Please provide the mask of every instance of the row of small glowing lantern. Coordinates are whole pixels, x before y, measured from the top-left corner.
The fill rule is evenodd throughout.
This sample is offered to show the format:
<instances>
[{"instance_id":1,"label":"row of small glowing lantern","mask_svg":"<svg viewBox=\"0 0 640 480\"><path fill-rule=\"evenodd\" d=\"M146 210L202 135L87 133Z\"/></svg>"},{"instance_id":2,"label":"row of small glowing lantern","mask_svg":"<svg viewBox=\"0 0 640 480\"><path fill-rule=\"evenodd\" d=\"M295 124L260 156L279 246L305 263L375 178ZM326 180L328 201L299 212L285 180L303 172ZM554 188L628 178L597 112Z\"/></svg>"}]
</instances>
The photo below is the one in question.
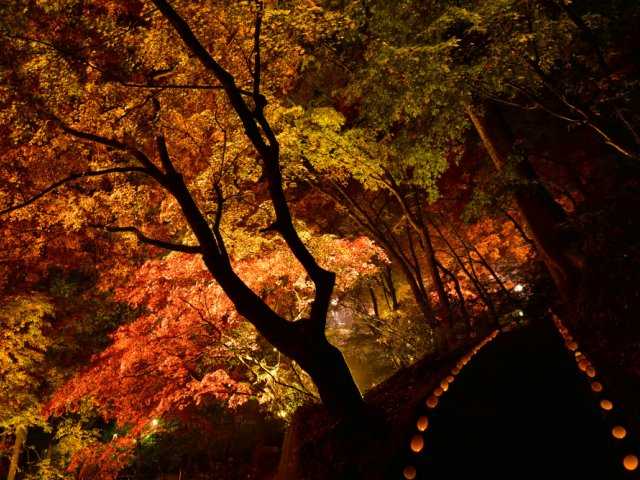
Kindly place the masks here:
<instances>
[{"instance_id":1,"label":"row of small glowing lantern","mask_svg":"<svg viewBox=\"0 0 640 480\"><path fill-rule=\"evenodd\" d=\"M590 380L590 386L592 391L597 394L602 394L604 390L602 383L596 380L597 373L594 367L587 357L578 349L578 345L568 330L557 316L553 315L553 320L558 330L565 342L566 348L574 355L578 367ZM628 471L634 471L638 469L640 462L636 454L630 453L623 457L622 461L624 468ZM627 431L624 426L616 425L611 428L611 434L616 440L621 440L627 437ZM599 403L600 408L605 412L609 412L613 410L613 403L608 399L602 398Z\"/></svg>"},{"instance_id":2,"label":"row of small glowing lantern","mask_svg":"<svg viewBox=\"0 0 640 480\"><path fill-rule=\"evenodd\" d=\"M440 397L447 391L450 385L461 371L469 362L473 356L477 354L483 347L497 337L499 330L495 330L468 353L460 359L451 371L432 392L432 393L426 400L425 404L429 409L434 410L438 405ZM411 438L409 446L412 452L419 454L424 448L424 433L427 429L429 425L429 420L426 415L422 415L417 419L416 426L418 432ZM410 480L416 479L417 471L414 466L410 465L404 468L403 473L405 479Z\"/></svg>"}]
</instances>

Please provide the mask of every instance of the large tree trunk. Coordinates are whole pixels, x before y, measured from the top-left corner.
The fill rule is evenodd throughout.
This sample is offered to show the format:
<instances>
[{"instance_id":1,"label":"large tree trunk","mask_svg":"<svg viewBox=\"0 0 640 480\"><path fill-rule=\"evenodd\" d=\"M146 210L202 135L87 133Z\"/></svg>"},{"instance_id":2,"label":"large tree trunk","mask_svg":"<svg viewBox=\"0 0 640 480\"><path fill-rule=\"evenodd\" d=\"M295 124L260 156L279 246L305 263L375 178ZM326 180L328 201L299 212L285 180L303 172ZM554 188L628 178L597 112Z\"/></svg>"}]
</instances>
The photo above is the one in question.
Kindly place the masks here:
<instances>
[{"instance_id":1,"label":"large tree trunk","mask_svg":"<svg viewBox=\"0 0 640 480\"><path fill-rule=\"evenodd\" d=\"M531 235L537 251L550 273L560 293L566 301L570 299L575 287L577 273L560 235L559 224L567 220L564 211L555 201L537 176L532 166L525 158L517 163L517 172L524 181L524 185L517 187L514 193L516 203ZM499 113L493 106L487 104L482 111L475 107L467 106L467 112L497 170L502 171L507 164L513 143L508 128Z\"/></svg>"},{"instance_id":2,"label":"large tree trunk","mask_svg":"<svg viewBox=\"0 0 640 480\"><path fill-rule=\"evenodd\" d=\"M286 320L275 313L252 291L238 278L229 265L214 263L205 255L205 263L241 315L248 319L271 344L287 356L298 363L303 370L308 373L316 386L325 407L336 418L358 415L362 412L364 405L362 396L340 351L328 342L325 332L327 310L312 310L312 318L291 322ZM333 287L333 275L327 275L326 283L318 282L315 287L321 291L331 291Z\"/></svg>"},{"instance_id":3,"label":"large tree trunk","mask_svg":"<svg viewBox=\"0 0 640 480\"><path fill-rule=\"evenodd\" d=\"M308 340L301 342L303 348L297 348L289 354L311 377L318 390L324 406L335 415L341 418L360 416L364 411L364 403L363 398L353 378L346 362L341 352L335 347L329 343L324 334L318 335L313 333L313 327L310 332L306 325L296 322L297 326L301 328L300 333Z\"/></svg>"},{"instance_id":4,"label":"large tree trunk","mask_svg":"<svg viewBox=\"0 0 640 480\"><path fill-rule=\"evenodd\" d=\"M19 465L19 461L23 446L27 436L27 427L20 425L16 429L14 445L12 454L8 473L7 480L15 480Z\"/></svg>"}]
</instances>

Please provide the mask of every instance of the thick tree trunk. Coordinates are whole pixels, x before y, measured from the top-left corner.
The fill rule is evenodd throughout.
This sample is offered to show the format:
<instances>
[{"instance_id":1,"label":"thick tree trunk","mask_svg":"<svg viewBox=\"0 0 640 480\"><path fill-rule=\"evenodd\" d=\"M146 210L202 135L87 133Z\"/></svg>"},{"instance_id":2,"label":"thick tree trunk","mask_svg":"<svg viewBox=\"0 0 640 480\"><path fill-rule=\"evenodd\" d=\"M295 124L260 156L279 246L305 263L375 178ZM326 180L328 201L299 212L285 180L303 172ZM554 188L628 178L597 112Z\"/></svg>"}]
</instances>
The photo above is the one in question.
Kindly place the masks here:
<instances>
[{"instance_id":1,"label":"thick tree trunk","mask_svg":"<svg viewBox=\"0 0 640 480\"><path fill-rule=\"evenodd\" d=\"M307 337L308 341L304 342L304 350L299 350L291 356L312 378L318 390L324 406L337 417L343 418L360 416L364 411L364 403L363 398L352 376L348 366L342 354L337 348L330 344L324 335L320 336L311 334Z\"/></svg>"},{"instance_id":2,"label":"thick tree trunk","mask_svg":"<svg viewBox=\"0 0 640 480\"><path fill-rule=\"evenodd\" d=\"M18 470L19 465L19 461L23 446L27 436L27 428L21 425L16 428L15 439L8 473L7 480L15 480Z\"/></svg>"},{"instance_id":3,"label":"thick tree trunk","mask_svg":"<svg viewBox=\"0 0 640 480\"><path fill-rule=\"evenodd\" d=\"M576 271L563 245L558 227L566 218L564 211L554 200L548 191L542 184L528 161L524 159L517 164L517 172L526 184L516 189L514 195L516 203L527 226L539 254L550 273L560 293L565 300L570 299L576 283ZM486 105L482 113L475 107L467 106L467 112L497 170L502 171L507 164L513 143L507 127L498 112L490 105Z\"/></svg>"},{"instance_id":4,"label":"thick tree trunk","mask_svg":"<svg viewBox=\"0 0 640 480\"><path fill-rule=\"evenodd\" d=\"M316 386L325 407L336 418L357 415L363 410L364 403L361 393L354 381L349 368L340 351L329 343L325 335L326 311L316 311L318 316L293 322L285 320L268 307L264 302L240 280L230 267L210 262L205 254L205 263L233 303L240 314L249 320L264 337L280 351L299 364L302 369L308 373ZM332 291L333 285L333 276L328 276L326 285L319 282L315 288Z\"/></svg>"}]
</instances>

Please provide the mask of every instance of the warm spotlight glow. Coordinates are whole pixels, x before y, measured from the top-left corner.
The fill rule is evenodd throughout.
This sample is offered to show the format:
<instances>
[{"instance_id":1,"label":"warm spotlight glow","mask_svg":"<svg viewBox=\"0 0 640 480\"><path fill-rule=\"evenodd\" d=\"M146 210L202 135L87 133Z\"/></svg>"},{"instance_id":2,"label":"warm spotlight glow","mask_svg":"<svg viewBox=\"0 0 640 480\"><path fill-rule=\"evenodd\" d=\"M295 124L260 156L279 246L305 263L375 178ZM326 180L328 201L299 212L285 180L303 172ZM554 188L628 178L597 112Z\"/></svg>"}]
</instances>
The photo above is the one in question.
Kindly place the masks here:
<instances>
[{"instance_id":1,"label":"warm spotlight glow","mask_svg":"<svg viewBox=\"0 0 640 480\"><path fill-rule=\"evenodd\" d=\"M514 287L514 291L517 293L519 293L523 291L524 290L524 286L520 284L518 284Z\"/></svg>"},{"instance_id":2,"label":"warm spotlight glow","mask_svg":"<svg viewBox=\"0 0 640 480\"><path fill-rule=\"evenodd\" d=\"M422 432L426 431L428 427L429 421L428 423L428 418L425 416L421 416L418 420L416 425L418 430Z\"/></svg>"},{"instance_id":3,"label":"warm spotlight glow","mask_svg":"<svg viewBox=\"0 0 640 480\"><path fill-rule=\"evenodd\" d=\"M603 399L600 403L600 407L604 410L608 411L612 410L613 406L612 402L606 399Z\"/></svg>"},{"instance_id":4,"label":"warm spotlight glow","mask_svg":"<svg viewBox=\"0 0 640 480\"><path fill-rule=\"evenodd\" d=\"M435 396L431 396L427 399L426 404L429 408L435 408L438 404L438 398Z\"/></svg>"},{"instance_id":5,"label":"warm spotlight glow","mask_svg":"<svg viewBox=\"0 0 640 480\"><path fill-rule=\"evenodd\" d=\"M595 392L602 392L603 390L603 385L599 382L596 381L591 383L591 390Z\"/></svg>"},{"instance_id":6,"label":"warm spotlight glow","mask_svg":"<svg viewBox=\"0 0 640 480\"><path fill-rule=\"evenodd\" d=\"M413 452L418 453L422 451L424 447L424 440L422 436L423 435L417 434L412 437L410 444L410 447Z\"/></svg>"},{"instance_id":7,"label":"warm spotlight glow","mask_svg":"<svg viewBox=\"0 0 640 480\"><path fill-rule=\"evenodd\" d=\"M626 456L625 456L623 460L623 464L625 469L629 471L634 471L638 468L639 462L638 458L636 455L630 454Z\"/></svg>"},{"instance_id":8,"label":"warm spotlight glow","mask_svg":"<svg viewBox=\"0 0 640 480\"><path fill-rule=\"evenodd\" d=\"M408 466L404 468L403 474L405 479L409 480L413 480L416 478L417 472L414 466Z\"/></svg>"},{"instance_id":9,"label":"warm spotlight glow","mask_svg":"<svg viewBox=\"0 0 640 480\"><path fill-rule=\"evenodd\" d=\"M617 439L623 439L626 437L627 433L625 428L621 426L617 426L613 427L612 432L613 437Z\"/></svg>"}]
</instances>

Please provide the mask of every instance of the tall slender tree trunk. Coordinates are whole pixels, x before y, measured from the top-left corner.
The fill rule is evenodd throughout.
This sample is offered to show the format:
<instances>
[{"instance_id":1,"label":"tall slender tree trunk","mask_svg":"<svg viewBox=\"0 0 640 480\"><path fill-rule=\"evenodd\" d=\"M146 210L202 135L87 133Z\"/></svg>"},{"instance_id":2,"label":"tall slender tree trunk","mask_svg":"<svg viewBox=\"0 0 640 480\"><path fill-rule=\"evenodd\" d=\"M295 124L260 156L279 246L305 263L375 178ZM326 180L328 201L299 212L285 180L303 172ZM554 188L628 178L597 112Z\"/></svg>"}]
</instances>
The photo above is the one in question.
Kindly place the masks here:
<instances>
[{"instance_id":1,"label":"tall slender tree trunk","mask_svg":"<svg viewBox=\"0 0 640 480\"><path fill-rule=\"evenodd\" d=\"M390 306L393 311L397 311L400 305L398 299L394 281L393 276L393 272L390 266L386 265L383 272L383 280L386 286L386 290L389 296L391 304Z\"/></svg>"},{"instance_id":2,"label":"tall slender tree trunk","mask_svg":"<svg viewBox=\"0 0 640 480\"><path fill-rule=\"evenodd\" d=\"M484 267L494 280L502 292L511 300L513 300L511 292L507 289L497 273L473 243L469 241L465 234L458 230L453 223L449 223L451 229L465 249L470 263L473 264L474 260L472 254L473 252L478 256L478 260L483 267Z\"/></svg>"},{"instance_id":3,"label":"tall slender tree trunk","mask_svg":"<svg viewBox=\"0 0 640 480\"><path fill-rule=\"evenodd\" d=\"M427 224L420 213L417 214L417 223L419 227L421 242L426 257L427 269L437 293L440 304L444 317L444 327L450 329L452 325L452 316L451 307L448 295L445 288L437 266L437 260L433 246L431 235Z\"/></svg>"},{"instance_id":4,"label":"tall slender tree trunk","mask_svg":"<svg viewBox=\"0 0 640 480\"><path fill-rule=\"evenodd\" d=\"M480 298L487 307L496 324L498 323L498 317L495 305L477 277L468 269L452 245L442 231L434 221L432 223L437 232L444 242L457 264L471 282L473 285Z\"/></svg>"},{"instance_id":5,"label":"tall slender tree trunk","mask_svg":"<svg viewBox=\"0 0 640 480\"><path fill-rule=\"evenodd\" d=\"M514 193L516 203L527 226L537 250L551 275L560 293L565 300L569 300L576 284L576 271L561 239L558 225L567 219L564 211L554 200L548 191L541 183L530 163L524 158L517 164L517 172L524 181L525 185L518 187ZM508 129L498 111L492 105L486 104L482 112L477 107L467 106L467 112L497 170L503 171L507 164L513 143Z\"/></svg>"},{"instance_id":6,"label":"tall slender tree trunk","mask_svg":"<svg viewBox=\"0 0 640 480\"><path fill-rule=\"evenodd\" d=\"M414 268L418 284L424 296L428 295L427 294L427 289L425 284L421 266L414 244L411 230L407 225L405 231L409 247L410 254L413 261Z\"/></svg>"},{"instance_id":7,"label":"tall slender tree trunk","mask_svg":"<svg viewBox=\"0 0 640 480\"><path fill-rule=\"evenodd\" d=\"M374 290L373 287L369 287L369 291L371 299L372 306L375 317L378 318L380 317L378 303L376 295Z\"/></svg>"},{"instance_id":8,"label":"tall slender tree trunk","mask_svg":"<svg viewBox=\"0 0 640 480\"><path fill-rule=\"evenodd\" d=\"M16 428L15 439L8 473L7 480L15 480L18 470L19 465L19 461L23 446L27 436L27 429L25 426L21 425Z\"/></svg>"},{"instance_id":9,"label":"tall slender tree trunk","mask_svg":"<svg viewBox=\"0 0 640 480\"><path fill-rule=\"evenodd\" d=\"M507 209L500 209L506 218L512 223L514 227L521 237L527 244L535 246L533 241L527 235L523 228L513 215L511 215Z\"/></svg>"},{"instance_id":10,"label":"tall slender tree trunk","mask_svg":"<svg viewBox=\"0 0 640 480\"><path fill-rule=\"evenodd\" d=\"M458 297L460 304L460 311L466 326L470 329L472 325L471 324L471 318L468 311L466 307L466 301L459 281L455 274L440 263L442 262L437 261L437 266L451 279L454 284L454 288Z\"/></svg>"},{"instance_id":11,"label":"tall slender tree trunk","mask_svg":"<svg viewBox=\"0 0 640 480\"><path fill-rule=\"evenodd\" d=\"M398 201L410 225L416 232L420 240L420 244L426 255L426 264L427 272L436 290L443 315L442 326L445 329L450 329L452 317L450 303L436 264L436 259L427 225L422 218L418 191L414 190L417 205L415 211L412 210L407 197L393 177L389 172L386 172L384 181L387 188Z\"/></svg>"}]
</instances>

